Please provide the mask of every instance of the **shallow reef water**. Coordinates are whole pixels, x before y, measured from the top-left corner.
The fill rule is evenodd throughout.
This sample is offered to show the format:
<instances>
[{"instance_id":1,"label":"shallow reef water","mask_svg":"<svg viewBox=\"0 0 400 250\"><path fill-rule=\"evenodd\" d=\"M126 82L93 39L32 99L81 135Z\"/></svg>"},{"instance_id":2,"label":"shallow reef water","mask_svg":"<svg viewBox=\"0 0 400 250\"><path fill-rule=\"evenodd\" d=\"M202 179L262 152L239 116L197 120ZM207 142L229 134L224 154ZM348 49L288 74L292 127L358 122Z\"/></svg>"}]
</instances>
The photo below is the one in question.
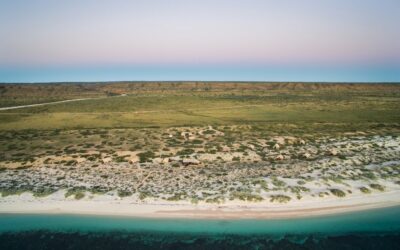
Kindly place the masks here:
<instances>
[{"instance_id":1,"label":"shallow reef water","mask_svg":"<svg viewBox=\"0 0 400 250\"><path fill-rule=\"evenodd\" d=\"M214 235L156 233L101 232L68 232L46 231L26 231L24 232L14 232L2 233L0 236L0 249L108 249L178 249L284 249L394 249L400 249L400 233L370 234L353 234L337 236L328 236L324 237L311 235L297 236L290 235L284 236L278 239L264 235Z\"/></svg>"},{"instance_id":2,"label":"shallow reef water","mask_svg":"<svg viewBox=\"0 0 400 250\"><path fill-rule=\"evenodd\" d=\"M9 250L18 249L118 249L252 249L375 249L383 250L388 249L400 249L400 207L385 208L325 216L290 219L262 220L215 220L185 219L155 219L105 216L38 214L34 215L22 214L0 214L0 248Z\"/></svg>"}]
</instances>

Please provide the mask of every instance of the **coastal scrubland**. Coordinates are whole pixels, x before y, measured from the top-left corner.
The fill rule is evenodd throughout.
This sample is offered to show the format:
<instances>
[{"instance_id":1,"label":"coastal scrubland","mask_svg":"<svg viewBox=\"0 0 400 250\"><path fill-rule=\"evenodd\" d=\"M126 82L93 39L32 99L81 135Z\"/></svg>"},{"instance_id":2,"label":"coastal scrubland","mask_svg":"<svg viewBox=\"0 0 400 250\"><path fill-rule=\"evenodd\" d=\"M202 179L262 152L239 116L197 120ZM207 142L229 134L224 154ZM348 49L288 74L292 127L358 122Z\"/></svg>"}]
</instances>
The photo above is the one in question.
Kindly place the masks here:
<instances>
[{"instance_id":1,"label":"coastal scrubland","mask_svg":"<svg viewBox=\"0 0 400 250\"><path fill-rule=\"evenodd\" d=\"M398 105L399 86L395 84L359 84L265 83L131 83L93 84L26 85L2 85L1 106L15 106L21 103L48 102L52 98L63 99L84 98L92 95L95 99L78 102L64 103L21 109L8 110L0 112L0 130L14 130L33 129L42 130L98 128L134 128L221 125L250 125L265 128L271 127L278 132L281 126L290 128L290 133L294 133L297 129L292 129L290 125L300 126L299 132L315 131L314 126L318 129L347 130L373 129L377 126L396 125L399 120Z\"/></svg>"},{"instance_id":2,"label":"coastal scrubland","mask_svg":"<svg viewBox=\"0 0 400 250\"><path fill-rule=\"evenodd\" d=\"M133 199L139 202L159 201L221 204L231 201L254 203L287 203L304 199L341 199L355 195L368 195L400 190L400 84L275 83L205 82L120 82L112 83L4 84L0 86L0 107L7 107L80 98L91 98L86 100L0 111L0 190L3 197L29 192L40 199L63 189L66 199L89 199L97 195L107 195L122 199Z\"/></svg>"}]
</instances>

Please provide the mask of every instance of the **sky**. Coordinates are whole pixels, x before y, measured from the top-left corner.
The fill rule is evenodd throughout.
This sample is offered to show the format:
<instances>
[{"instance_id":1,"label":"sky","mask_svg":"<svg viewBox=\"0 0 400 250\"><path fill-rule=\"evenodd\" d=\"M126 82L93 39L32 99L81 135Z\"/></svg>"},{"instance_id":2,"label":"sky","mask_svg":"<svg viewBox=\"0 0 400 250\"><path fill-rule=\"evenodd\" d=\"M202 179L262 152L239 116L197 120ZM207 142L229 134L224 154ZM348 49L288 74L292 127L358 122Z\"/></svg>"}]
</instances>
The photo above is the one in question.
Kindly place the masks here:
<instances>
[{"instance_id":1,"label":"sky","mask_svg":"<svg viewBox=\"0 0 400 250\"><path fill-rule=\"evenodd\" d=\"M170 0L0 0L0 82L100 81L145 80L291 81L388 82L400 81L400 0Z\"/></svg>"}]
</instances>

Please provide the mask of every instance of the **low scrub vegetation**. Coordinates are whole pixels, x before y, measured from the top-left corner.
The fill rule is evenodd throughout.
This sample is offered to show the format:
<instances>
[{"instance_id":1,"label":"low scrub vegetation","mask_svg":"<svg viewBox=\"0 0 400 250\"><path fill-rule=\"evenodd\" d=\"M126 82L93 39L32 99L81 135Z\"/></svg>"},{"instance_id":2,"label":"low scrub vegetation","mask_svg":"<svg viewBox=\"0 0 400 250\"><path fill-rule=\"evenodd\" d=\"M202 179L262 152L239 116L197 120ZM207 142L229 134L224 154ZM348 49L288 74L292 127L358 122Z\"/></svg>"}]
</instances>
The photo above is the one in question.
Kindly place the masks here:
<instances>
[{"instance_id":1,"label":"low scrub vegetation","mask_svg":"<svg viewBox=\"0 0 400 250\"><path fill-rule=\"evenodd\" d=\"M371 188L382 192L383 191L385 190L385 187L379 184L373 183L374 184L370 184L370 186Z\"/></svg>"},{"instance_id":2,"label":"low scrub vegetation","mask_svg":"<svg viewBox=\"0 0 400 250\"><path fill-rule=\"evenodd\" d=\"M271 195L270 198L270 202L286 203L290 201L291 199L291 197L284 195Z\"/></svg>"},{"instance_id":3,"label":"low scrub vegetation","mask_svg":"<svg viewBox=\"0 0 400 250\"><path fill-rule=\"evenodd\" d=\"M339 189L330 189L330 192L334 195L338 197L345 197L346 195L347 194L343 191Z\"/></svg>"},{"instance_id":4,"label":"low scrub vegetation","mask_svg":"<svg viewBox=\"0 0 400 250\"><path fill-rule=\"evenodd\" d=\"M365 187L360 187L360 191L363 193L367 194L371 193L371 190Z\"/></svg>"}]
</instances>

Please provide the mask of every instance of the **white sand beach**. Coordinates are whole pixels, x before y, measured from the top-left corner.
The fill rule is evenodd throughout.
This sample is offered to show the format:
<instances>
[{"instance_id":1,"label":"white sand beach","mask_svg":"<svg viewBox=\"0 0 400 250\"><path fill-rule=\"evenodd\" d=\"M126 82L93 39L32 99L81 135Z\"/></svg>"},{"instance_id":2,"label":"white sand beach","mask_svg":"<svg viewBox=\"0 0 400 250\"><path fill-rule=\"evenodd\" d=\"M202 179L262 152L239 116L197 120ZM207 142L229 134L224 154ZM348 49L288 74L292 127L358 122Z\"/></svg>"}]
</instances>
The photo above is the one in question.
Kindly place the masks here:
<instances>
[{"instance_id":1,"label":"white sand beach","mask_svg":"<svg viewBox=\"0 0 400 250\"><path fill-rule=\"evenodd\" d=\"M69 199L64 198L64 191L60 191L44 198L37 198L28 193L0 198L0 213L23 213L32 214L36 213L55 214L85 214L98 215L167 218L221 219L272 219L289 218L324 215L393 206L400 205L400 190L386 192L375 193L368 195L357 195L341 198L334 197L318 198L309 197L283 204L279 203L272 203L267 201L256 203L236 201L229 201L221 205L214 204L200 203L196 205L185 202L169 202L158 200L151 200L143 202L139 201L133 197L121 198L110 195L89 196L81 200Z\"/></svg>"}]
</instances>

